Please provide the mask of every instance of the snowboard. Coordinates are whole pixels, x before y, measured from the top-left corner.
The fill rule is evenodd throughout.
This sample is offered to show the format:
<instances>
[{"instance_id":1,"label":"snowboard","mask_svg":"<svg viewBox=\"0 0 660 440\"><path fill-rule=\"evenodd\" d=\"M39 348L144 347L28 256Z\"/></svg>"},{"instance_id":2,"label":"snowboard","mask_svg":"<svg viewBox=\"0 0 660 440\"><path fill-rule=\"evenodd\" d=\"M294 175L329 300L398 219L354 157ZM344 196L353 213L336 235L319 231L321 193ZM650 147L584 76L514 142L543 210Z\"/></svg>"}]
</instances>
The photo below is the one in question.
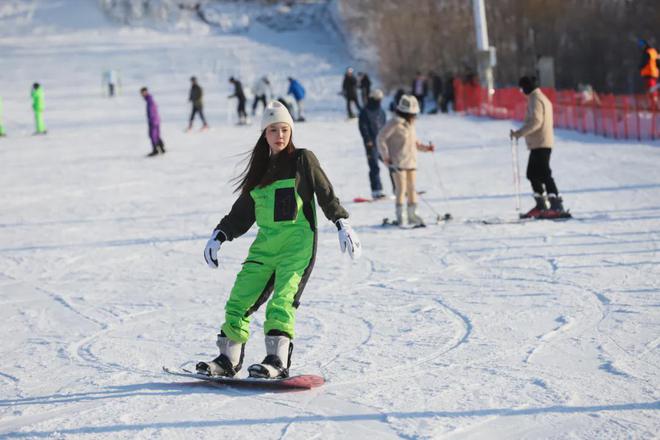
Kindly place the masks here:
<instances>
[{"instance_id":1,"label":"snowboard","mask_svg":"<svg viewBox=\"0 0 660 440\"><path fill-rule=\"evenodd\" d=\"M259 378L215 377L197 373L184 369L177 371L163 366L162 368L165 373L181 377L185 377L204 381L238 387L283 390L299 390L310 389L322 386L326 382L322 376L312 375L297 375L282 379L265 379Z\"/></svg>"}]
</instances>

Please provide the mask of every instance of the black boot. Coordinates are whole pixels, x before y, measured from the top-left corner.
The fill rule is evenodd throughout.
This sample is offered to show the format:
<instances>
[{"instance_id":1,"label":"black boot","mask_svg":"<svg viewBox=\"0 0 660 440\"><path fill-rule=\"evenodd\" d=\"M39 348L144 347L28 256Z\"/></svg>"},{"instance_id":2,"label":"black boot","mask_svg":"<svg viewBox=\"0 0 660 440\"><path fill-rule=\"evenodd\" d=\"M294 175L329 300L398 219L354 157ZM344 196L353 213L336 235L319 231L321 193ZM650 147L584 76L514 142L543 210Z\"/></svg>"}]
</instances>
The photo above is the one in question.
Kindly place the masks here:
<instances>
[{"instance_id":1,"label":"black boot","mask_svg":"<svg viewBox=\"0 0 660 440\"><path fill-rule=\"evenodd\" d=\"M553 194L549 195L550 208L546 211L542 212L541 217L550 219L555 218L567 218L572 217L570 213L564 209L563 204L563 199L559 195Z\"/></svg>"},{"instance_id":2,"label":"black boot","mask_svg":"<svg viewBox=\"0 0 660 440\"><path fill-rule=\"evenodd\" d=\"M196 366L197 373L210 376L231 377L235 376L237 372L241 369L244 356L244 350L245 344L233 341L229 339L222 333L218 335L216 344L220 350L220 355L209 362L198 362Z\"/></svg>"},{"instance_id":3,"label":"black boot","mask_svg":"<svg viewBox=\"0 0 660 440\"><path fill-rule=\"evenodd\" d=\"M164 144L163 143L160 139L157 145L160 151L160 153L164 154L165 152Z\"/></svg>"},{"instance_id":4,"label":"black boot","mask_svg":"<svg viewBox=\"0 0 660 440\"><path fill-rule=\"evenodd\" d=\"M286 378L289 377L289 369L291 362L291 356L293 348L293 344L288 336L267 336L265 340L266 344L266 349L267 355L261 363L251 365L248 369L250 377L274 379Z\"/></svg>"},{"instance_id":5,"label":"black boot","mask_svg":"<svg viewBox=\"0 0 660 440\"><path fill-rule=\"evenodd\" d=\"M542 195L534 192L534 199L536 203L534 207L526 213L520 215L520 218L537 218L541 217L542 213L548 209L549 205L545 194Z\"/></svg>"}]
</instances>

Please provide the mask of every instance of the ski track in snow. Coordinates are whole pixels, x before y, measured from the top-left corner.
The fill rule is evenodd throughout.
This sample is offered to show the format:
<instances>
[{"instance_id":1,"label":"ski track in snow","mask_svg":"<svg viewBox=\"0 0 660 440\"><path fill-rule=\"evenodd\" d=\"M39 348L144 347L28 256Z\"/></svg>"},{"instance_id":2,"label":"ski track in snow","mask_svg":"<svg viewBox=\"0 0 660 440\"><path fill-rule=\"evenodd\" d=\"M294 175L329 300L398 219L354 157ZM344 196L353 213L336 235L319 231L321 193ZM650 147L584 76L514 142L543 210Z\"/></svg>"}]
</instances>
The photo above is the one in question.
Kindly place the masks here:
<instances>
[{"instance_id":1,"label":"ski track in snow","mask_svg":"<svg viewBox=\"0 0 660 440\"><path fill-rule=\"evenodd\" d=\"M575 221L506 223L515 218L507 134L512 123L452 115L422 115L416 128L421 139L432 139L439 149L431 158L420 152L418 180L425 201L439 212L452 212L453 220L422 229L406 230L379 227L380 219L393 216L393 202L351 204L352 197L368 193L367 165L356 125L344 119L344 103L337 93L348 58L338 42L316 28L276 34L258 25L245 35L223 35L189 18L178 30L111 25L84 0L44 3L10 0L10 16L0 16L0 43L3 47L3 121L9 136L0 140L0 328L2 335L0 380L0 438L273 438L277 439L404 438L654 438L660 429L660 326L660 218L659 143L622 142L558 130L552 169ZM222 246L220 271L208 271L200 256L209 232L235 200L226 182L241 170L240 157L257 139L258 115L248 127L234 126L235 101L227 100L229 75L241 76L245 85L268 72L278 95L285 96L287 75L297 76L308 88L306 123L294 127L296 146L314 149L363 242L363 258L355 263L339 252L335 229L317 208L319 236L317 262L298 309L292 373L323 374L327 383L319 389L292 393L264 392L175 379L161 374L161 365L184 367L216 355L215 335L222 320L224 303L255 231ZM148 161L144 103L136 91L144 84L152 90L160 110L167 155ZM206 133L181 133L188 119L188 78L197 74L205 93L205 114L213 128ZM46 88L48 136L31 137L32 119L27 90L36 79ZM262 360L264 312L254 314L244 365ZM123 90L115 99L102 98L98 78L107 68L121 68ZM436 216L420 201L419 211L428 220ZM479 220L491 218L505 222L486 226ZM386 192L391 184L381 171Z\"/></svg>"}]
</instances>

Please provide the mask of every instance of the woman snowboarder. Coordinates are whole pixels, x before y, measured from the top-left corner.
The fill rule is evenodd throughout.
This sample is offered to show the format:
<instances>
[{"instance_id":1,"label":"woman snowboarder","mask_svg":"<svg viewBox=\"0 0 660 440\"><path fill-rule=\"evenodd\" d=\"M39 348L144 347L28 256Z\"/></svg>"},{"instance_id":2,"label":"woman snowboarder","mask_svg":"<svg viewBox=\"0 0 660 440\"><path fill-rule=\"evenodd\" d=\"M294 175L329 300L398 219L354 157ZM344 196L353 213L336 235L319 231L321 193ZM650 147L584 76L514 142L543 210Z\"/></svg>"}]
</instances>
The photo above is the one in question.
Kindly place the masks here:
<instances>
[{"instance_id":1,"label":"woman snowboarder","mask_svg":"<svg viewBox=\"0 0 660 440\"><path fill-rule=\"evenodd\" d=\"M315 206L315 195L326 217L337 225L341 251L348 251L352 258L359 258L362 246L347 220L348 214L335 195L331 184L312 151L296 148L292 141L293 119L282 103L273 100L265 110L261 125L262 132L252 152L246 169L238 178L237 190L240 194L228 215L223 218L213 231L204 251L205 260L211 268L218 268L217 254L223 242L233 240L248 231L255 221L260 228L238 275L225 307L225 321L217 338L220 354L210 362L198 362L196 370L203 375L233 377L241 368L244 355L244 347L249 337L250 316L272 296L267 305L264 325L266 356L263 361L248 368L249 376L274 379L288 377L293 345L295 315L303 289L309 277L315 260L317 233Z\"/></svg>"}]
</instances>

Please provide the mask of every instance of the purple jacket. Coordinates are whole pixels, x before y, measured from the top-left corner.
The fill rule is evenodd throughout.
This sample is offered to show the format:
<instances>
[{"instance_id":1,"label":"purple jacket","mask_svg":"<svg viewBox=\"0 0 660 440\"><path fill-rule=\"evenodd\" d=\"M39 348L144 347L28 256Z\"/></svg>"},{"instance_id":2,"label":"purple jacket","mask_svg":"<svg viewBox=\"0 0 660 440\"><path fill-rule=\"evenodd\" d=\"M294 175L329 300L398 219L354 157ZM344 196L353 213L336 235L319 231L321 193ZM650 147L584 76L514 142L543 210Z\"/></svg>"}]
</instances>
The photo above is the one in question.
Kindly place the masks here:
<instances>
[{"instance_id":1,"label":"purple jacket","mask_svg":"<svg viewBox=\"0 0 660 440\"><path fill-rule=\"evenodd\" d=\"M149 93L145 97L147 104L147 114L148 124L151 126L155 126L160 124L160 120L157 106L153 98Z\"/></svg>"}]
</instances>

